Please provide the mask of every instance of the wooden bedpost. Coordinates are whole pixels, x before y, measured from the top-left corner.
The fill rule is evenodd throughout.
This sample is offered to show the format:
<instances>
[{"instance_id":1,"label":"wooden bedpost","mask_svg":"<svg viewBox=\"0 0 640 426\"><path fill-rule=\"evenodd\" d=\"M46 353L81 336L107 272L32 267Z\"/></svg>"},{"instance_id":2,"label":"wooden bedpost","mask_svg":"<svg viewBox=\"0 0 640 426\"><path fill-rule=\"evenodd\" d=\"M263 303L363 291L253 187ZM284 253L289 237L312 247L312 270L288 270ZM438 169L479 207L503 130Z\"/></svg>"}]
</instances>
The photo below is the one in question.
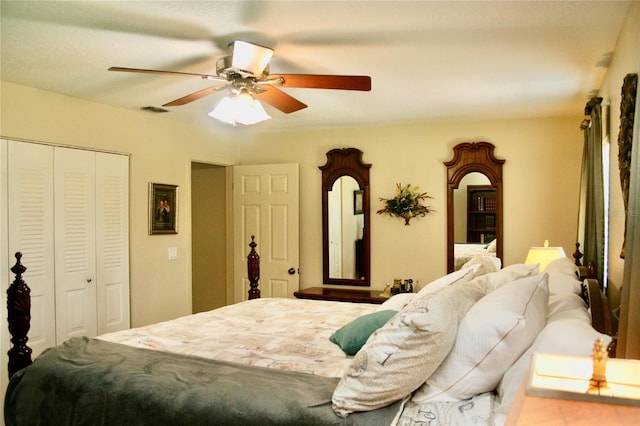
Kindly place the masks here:
<instances>
[{"instance_id":1,"label":"wooden bedpost","mask_svg":"<svg viewBox=\"0 0 640 426\"><path fill-rule=\"evenodd\" d=\"M30 310L31 306L30 293L30 289L22 278L22 274L28 269L21 264L22 253L16 252L15 256L17 260L15 265L10 269L16 275L15 279L7 291L8 324L13 346L8 352L8 370L9 378L16 372L32 363L31 359L32 349L27 346L28 337L27 335L30 328Z\"/></svg>"},{"instance_id":2,"label":"wooden bedpost","mask_svg":"<svg viewBox=\"0 0 640 426\"><path fill-rule=\"evenodd\" d=\"M576 266L582 266L581 261L581 257L582 259L583 255L580 250L580 244L581 243L577 242L575 244L576 249L573 255L575 262L574 262Z\"/></svg>"},{"instance_id":3,"label":"wooden bedpost","mask_svg":"<svg viewBox=\"0 0 640 426\"><path fill-rule=\"evenodd\" d=\"M250 252L247 258L248 260L247 264L248 270L248 277L250 284L250 289L248 293L248 300L260 298L260 291L258 287L259 283L258 283L260 276L260 271L259 256L255 249L257 245L254 240L254 235L251 236L251 241L249 245L251 248Z\"/></svg>"}]
</instances>

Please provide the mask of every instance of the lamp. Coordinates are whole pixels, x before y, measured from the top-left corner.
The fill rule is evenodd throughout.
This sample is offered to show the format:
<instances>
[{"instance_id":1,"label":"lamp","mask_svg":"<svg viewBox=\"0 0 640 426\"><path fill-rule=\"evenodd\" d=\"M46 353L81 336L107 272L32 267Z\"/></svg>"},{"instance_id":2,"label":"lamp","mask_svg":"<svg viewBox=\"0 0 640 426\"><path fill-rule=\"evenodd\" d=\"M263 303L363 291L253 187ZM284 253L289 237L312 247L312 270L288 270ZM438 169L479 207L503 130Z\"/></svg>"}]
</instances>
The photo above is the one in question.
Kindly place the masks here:
<instances>
[{"instance_id":1,"label":"lamp","mask_svg":"<svg viewBox=\"0 0 640 426\"><path fill-rule=\"evenodd\" d=\"M272 118L266 112L260 102L256 100L245 90L241 90L241 92L231 97L224 97L208 115L221 121L235 126L239 123L245 125L252 125Z\"/></svg>"},{"instance_id":2,"label":"lamp","mask_svg":"<svg viewBox=\"0 0 640 426\"><path fill-rule=\"evenodd\" d=\"M629 359L607 359L606 364L606 387L595 391L592 387L593 375L595 368L595 359L588 357L570 356L542 353L534 353L532 357L532 363L525 388L527 395L546 397L640 406L640 361Z\"/></svg>"},{"instance_id":3,"label":"lamp","mask_svg":"<svg viewBox=\"0 0 640 426\"><path fill-rule=\"evenodd\" d=\"M544 271L548 264L552 261L559 258L566 257L565 253L562 247L549 247L548 239L544 241L544 247L531 247L525 260L525 264L539 264L540 272Z\"/></svg>"}]
</instances>

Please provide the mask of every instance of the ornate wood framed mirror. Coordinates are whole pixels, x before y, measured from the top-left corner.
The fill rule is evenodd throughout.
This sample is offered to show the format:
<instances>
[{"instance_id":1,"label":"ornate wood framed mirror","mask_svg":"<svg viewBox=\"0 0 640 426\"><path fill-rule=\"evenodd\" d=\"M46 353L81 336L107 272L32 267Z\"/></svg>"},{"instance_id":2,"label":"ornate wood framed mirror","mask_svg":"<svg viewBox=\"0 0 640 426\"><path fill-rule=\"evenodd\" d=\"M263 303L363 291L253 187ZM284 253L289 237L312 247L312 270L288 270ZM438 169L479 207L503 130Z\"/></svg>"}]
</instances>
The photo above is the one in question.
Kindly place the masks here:
<instances>
[{"instance_id":1,"label":"ornate wood framed mirror","mask_svg":"<svg viewBox=\"0 0 640 426\"><path fill-rule=\"evenodd\" d=\"M322 209L323 239L323 283L330 284L370 286L370 210L369 171L371 164L365 164L362 160L363 153L355 148L344 148L327 151L327 163L319 167L322 171Z\"/></svg>"},{"instance_id":2,"label":"ornate wood framed mirror","mask_svg":"<svg viewBox=\"0 0 640 426\"><path fill-rule=\"evenodd\" d=\"M495 249L495 256L503 260L503 211L502 166L505 160L494 157L494 145L488 142L466 142L456 145L453 149L454 155L452 160L443 163L447 168L447 271L452 272L460 267L467 259L468 253L485 253L491 256ZM466 247L470 249L463 254L456 256L458 246L462 253Z\"/></svg>"}]
</instances>

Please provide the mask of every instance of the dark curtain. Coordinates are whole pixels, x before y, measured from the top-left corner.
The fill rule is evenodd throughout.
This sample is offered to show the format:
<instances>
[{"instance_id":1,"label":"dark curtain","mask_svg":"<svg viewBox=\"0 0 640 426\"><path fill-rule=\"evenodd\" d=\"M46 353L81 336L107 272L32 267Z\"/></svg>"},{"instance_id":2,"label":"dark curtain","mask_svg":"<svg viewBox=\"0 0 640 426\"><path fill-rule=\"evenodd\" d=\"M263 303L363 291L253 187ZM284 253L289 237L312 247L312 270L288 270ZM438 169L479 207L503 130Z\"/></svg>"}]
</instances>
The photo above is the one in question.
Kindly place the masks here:
<instances>
[{"instance_id":1,"label":"dark curtain","mask_svg":"<svg viewBox=\"0 0 640 426\"><path fill-rule=\"evenodd\" d=\"M583 122L581 127L584 132L584 143L581 182L581 194L585 199L580 201L584 208L584 240L582 245L585 265L594 262L596 267L598 280L601 286L605 286L603 280L604 272L604 192L602 154L602 111L601 104L602 98L592 98L585 107L585 113L589 118Z\"/></svg>"}]
</instances>

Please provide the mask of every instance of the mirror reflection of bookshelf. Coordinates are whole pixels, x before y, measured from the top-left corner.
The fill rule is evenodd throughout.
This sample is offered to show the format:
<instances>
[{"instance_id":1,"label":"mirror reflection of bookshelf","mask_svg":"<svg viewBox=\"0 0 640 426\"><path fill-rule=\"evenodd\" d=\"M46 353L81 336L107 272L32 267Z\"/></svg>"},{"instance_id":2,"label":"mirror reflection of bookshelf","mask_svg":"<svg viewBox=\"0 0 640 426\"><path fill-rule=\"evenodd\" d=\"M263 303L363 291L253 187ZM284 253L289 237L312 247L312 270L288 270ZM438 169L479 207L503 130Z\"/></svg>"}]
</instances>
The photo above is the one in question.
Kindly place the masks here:
<instances>
[{"instance_id":1,"label":"mirror reflection of bookshelf","mask_svg":"<svg viewBox=\"0 0 640 426\"><path fill-rule=\"evenodd\" d=\"M496 227L497 193L496 189L488 185L469 185L467 188L468 205L467 210L467 242L472 243L488 243L496 238Z\"/></svg>"}]
</instances>

